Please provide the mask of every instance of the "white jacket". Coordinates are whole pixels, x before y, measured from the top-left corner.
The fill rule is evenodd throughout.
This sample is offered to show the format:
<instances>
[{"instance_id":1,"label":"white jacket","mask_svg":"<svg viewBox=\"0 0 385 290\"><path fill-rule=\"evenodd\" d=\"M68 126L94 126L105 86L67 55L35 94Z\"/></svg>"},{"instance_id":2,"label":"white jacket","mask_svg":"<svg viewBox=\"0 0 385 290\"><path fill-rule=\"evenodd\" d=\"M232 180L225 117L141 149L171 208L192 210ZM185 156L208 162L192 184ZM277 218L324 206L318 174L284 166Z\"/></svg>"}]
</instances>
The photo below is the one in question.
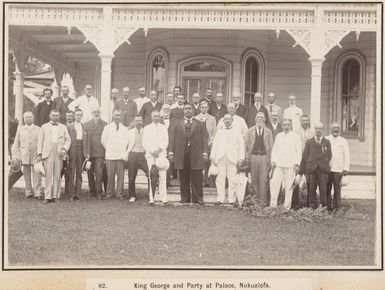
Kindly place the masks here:
<instances>
[{"instance_id":1,"label":"white jacket","mask_svg":"<svg viewBox=\"0 0 385 290\"><path fill-rule=\"evenodd\" d=\"M234 115L233 118L232 127L236 130L241 132L242 136L248 131L248 128L246 123L244 119L241 117L237 115ZM221 118L218 123L217 128L217 130L224 129L225 127L223 120L223 118Z\"/></svg>"},{"instance_id":2,"label":"white jacket","mask_svg":"<svg viewBox=\"0 0 385 290\"><path fill-rule=\"evenodd\" d=\"M105 160L123 160L126 152L127 142L127 135L128 131L126 127L121 123L119 123L119 128L117 132L116 127L116 122L112 122L105 126L101 138L101 142L105 149L106 149L105 154Z\"/></svg>"},{"instance_id":3,"label":"white jacket","mask_svg":"<svg viewBox=\"0 0 385 290\"><path fill-rule=\"evenodd\" d=\"M210 159L214 160L216 163L225 156L233 163L235 164L239 161L244 160L245 156L245 147L243 138L240 132L234 128L230 129L221 129L217 132L213 142L213 145L211 150Z\"/></svg>"},{"instance_id":4,"label":"white jacket","mask_svg":"<svg viewBox=\"0 0 385 290\"><path fill-rule=\"evenodd\" d=\"M282 132L278 133L275 140L272 151L271 158L271 162L276 164L277 167L282 167L291 168L295 165L300 165L302 154L302 144L298 134L292 131L287 132L289 133Z\"/></svg>"},{"instance_id":5,"label":"white jacket","mask_svg":"<svg viewBox=\"0 0 385 290\"><path fill-rule=\"evenodd\" d=\"M143 146L146 152L146 158L153 157L152 153L159 148L162 150L159 154L159 156L167 156L167 149L169 141L168 132L167 127L163 124L158 123L158 124L151 123L144 127L143 138Z\"/></svg>"},{"instance_id":6,"label":"white jacket","mask_svg":"<svg viewBox=\"0 0 385 290\"><path fill-rule=\"evenodd\" d=\"M331 144L332 157L330 163L331 171L334 172L338 172L342 173L345 169L345 171L349 171L350 167L350 153L347 140L344 138L340 136L334 137L333 135L329 135L329 136L324 137L329 140Z\"/></svg>"}]
</instances>

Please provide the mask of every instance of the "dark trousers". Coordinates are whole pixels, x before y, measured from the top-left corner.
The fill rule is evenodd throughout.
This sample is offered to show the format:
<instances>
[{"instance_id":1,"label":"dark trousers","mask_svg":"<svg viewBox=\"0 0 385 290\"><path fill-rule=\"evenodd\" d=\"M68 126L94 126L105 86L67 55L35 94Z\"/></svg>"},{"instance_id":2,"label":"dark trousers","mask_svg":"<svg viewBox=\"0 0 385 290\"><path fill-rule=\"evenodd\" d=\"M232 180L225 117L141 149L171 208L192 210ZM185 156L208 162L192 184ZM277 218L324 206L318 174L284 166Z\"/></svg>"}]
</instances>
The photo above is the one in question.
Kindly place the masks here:
<instances>
[{"instance_id":1,"label":"dark trousers","mask_svg":"<svg viewBox=\"0 0 385 290\"><path fill-rule=\"evenodd\" d=\"M91 163L91 167L87 174L88 175L88 179L89 187L91 195L102 195L103 190L102 189L102 183L104 183L105 192L106 192L107 182L107 173L105 168L104 159L103 157L92 157L94 158L90 158Z\"/></svg>"},{"instance_id":2,"label":"dark trousers","mask_svg":"<svg viewBox=\"0 0 385 290\"><path fill-rule=\"evenodd\" d=\"M329 174L328 185L327 184L326 198L327 208L330 209L335 209L339 207L341 203L341 183L342 173L338 172L332 172ZM332 185L334 190L333 199L333 203L332 200L331 193Z\"/></svg>"},{"instance_id":3,"label":"dark trousers","mask_svg":"<svg viewBox=\"0 0 385 290\"><path fill-rule=\"evenodd\" d=\"M326 193L329 176L329 174L320 170L318 167L314 172L310 173L307 174L307 180L309 184L308 189L309 187L308 198L308 206L313 208L317 208L316 191L317 187L319 188L320 198L320 202L322 206L326 206Z\"/></svg>"},{"instance_id":4,"label":"dark trousers","mask_svg":"<svg viewBox=\"0 0 385 290\"><path fill-rule=\"evenodd\" d=\"M84 160L83 151L82 140L78 141L77 139L74 145L76 146L75 151L70 156L69 166L70 168L70 181L69 179L70 186L70 190L69 192L71 196L77 196L81 193L82 179L82 165Z\"/></svg>"},{"instance_id":5,"label":"dark trousers","mask_svg":"<svg viewBox=\"0 0 385 290\"><path fill-rule=\"evenodd\" d=\"M149 172L147 162L145 158L145 153L130 152L128 156L128 175L129 179L128 192L128 196L129 198L134 197L136 197L135 184L135 182L138 170L139 169L143 170L148 180L148 176Z\"/></svg>"},{"instance_id":6,"label":"dark trousers","mask_svg":"<svg viewBox=\"0 0 385 290\"><path fill-rule=\"evenodd\" d=\"M64 160L63 163L63 167L61 173L61 178L62 178L64 174L65 184L65 195L69 195L70 193L70 185L71 171L70 173L71 168L69 162L70 161Z\"/></svg>"},{"instance_id":7,"label":"dark trousers","mask_svg":"<svg viewBox=\"0 0 385 290\"><path fill-rule=\"evenodd\" d=\"M203 179L202 170L191 170L191 158L193 158L191 155L190 146L186 145L184 155L184 168L179 171L179 175L181 195L181 202L191 202L195 203L199 202L203 202Z\"/></svg>"}]
</instances>

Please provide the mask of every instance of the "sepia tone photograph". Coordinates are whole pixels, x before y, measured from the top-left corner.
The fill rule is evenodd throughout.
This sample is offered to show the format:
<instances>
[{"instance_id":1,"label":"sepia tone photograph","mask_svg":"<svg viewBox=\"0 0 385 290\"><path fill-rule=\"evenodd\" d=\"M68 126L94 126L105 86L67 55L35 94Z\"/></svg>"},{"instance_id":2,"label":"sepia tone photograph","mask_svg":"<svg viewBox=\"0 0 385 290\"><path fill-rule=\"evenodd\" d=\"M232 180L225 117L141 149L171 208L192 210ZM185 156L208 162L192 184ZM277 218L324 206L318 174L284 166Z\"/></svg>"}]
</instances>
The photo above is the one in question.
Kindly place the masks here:
<instances>
[{"instance_id":1,"label":"sepia tone photograph","mask_svg":"<svg viewBox=\"0 0 385 290\"><path fill-rule=\"evenodd\" d=\"M3 2L4 15L3 56L3 129L3 172L3 269L90 269L118 267L122 269L346 269L375 270L382 269L382 110L382 3L226 3L164 4L34 2L28 3Z\"/></svg>"}]
</instances>

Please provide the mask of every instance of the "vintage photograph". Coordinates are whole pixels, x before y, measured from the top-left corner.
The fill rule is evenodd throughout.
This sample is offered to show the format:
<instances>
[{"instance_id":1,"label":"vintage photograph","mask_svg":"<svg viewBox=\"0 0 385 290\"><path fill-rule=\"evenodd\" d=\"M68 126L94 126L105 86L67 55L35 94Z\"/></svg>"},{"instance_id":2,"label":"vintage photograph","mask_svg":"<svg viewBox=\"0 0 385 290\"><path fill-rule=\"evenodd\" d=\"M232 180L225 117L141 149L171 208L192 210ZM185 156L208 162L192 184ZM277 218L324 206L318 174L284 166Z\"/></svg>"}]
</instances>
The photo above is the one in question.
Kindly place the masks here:
<instances>
[{"instance_id":1,"label":"vintage photograph","mask_svg":"<svg viewBox=\"0 0 385 290\"><path fill-rule=\"evenodd\" d=\"M170 268L206 269L354 269L373 270L382 268L382 182L381 103L382 3L234 3L155 3L151 4L42 2L36 3L3 2L4 95L4 158L3 269L119 268L123 269Z\"/></svg>"}]
</instances>

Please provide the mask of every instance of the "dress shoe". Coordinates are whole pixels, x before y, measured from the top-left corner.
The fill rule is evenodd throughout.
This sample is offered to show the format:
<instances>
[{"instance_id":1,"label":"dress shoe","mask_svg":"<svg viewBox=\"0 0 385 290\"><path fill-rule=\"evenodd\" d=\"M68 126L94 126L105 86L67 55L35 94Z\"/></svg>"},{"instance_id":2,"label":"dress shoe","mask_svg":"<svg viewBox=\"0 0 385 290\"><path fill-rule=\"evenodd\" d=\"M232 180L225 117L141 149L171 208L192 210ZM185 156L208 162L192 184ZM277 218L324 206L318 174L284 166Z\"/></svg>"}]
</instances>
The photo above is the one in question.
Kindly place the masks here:
<instances>
[{"instance_id":1,"label":"dress shoe","mask_svg":"<svg viewBox=\"0 0 385 290\"><path fill-rule=\"evenodd\" d=\"M36 196L35 198L38 200L42 200L44 198L41 196Z\"/></svg>"},{"instance_id":2,"label":"dress shoe","mask_svg":"<svg viewBox=\"0 0 385 290\"><path fill-rule=\"evenodd\" d=\"M54 198L53 197L52 202L59 203L60 203L59 199L58 198Z\"/></svg>"},{"instance_id":3,"label":"dress shoe","mask_svg":"<svg viewBox=\"0 0 385 290\"><path fill-rule=\"evenodd\" d=\"M33 194L28 194L30 195L26 195L25 198L28 199L32 198L33 196Z\"/></svg>"},{"instance_id":4,"label":"dress shoe","mask_svg":"<svg viewBox=\"0 0 385 290\"><path fill-rule=\"evenodd\" d=\"M47 204L53 202L53 200L51 199L45 199L43 202L43 204Z\"/></svg>"}]
</instances>

